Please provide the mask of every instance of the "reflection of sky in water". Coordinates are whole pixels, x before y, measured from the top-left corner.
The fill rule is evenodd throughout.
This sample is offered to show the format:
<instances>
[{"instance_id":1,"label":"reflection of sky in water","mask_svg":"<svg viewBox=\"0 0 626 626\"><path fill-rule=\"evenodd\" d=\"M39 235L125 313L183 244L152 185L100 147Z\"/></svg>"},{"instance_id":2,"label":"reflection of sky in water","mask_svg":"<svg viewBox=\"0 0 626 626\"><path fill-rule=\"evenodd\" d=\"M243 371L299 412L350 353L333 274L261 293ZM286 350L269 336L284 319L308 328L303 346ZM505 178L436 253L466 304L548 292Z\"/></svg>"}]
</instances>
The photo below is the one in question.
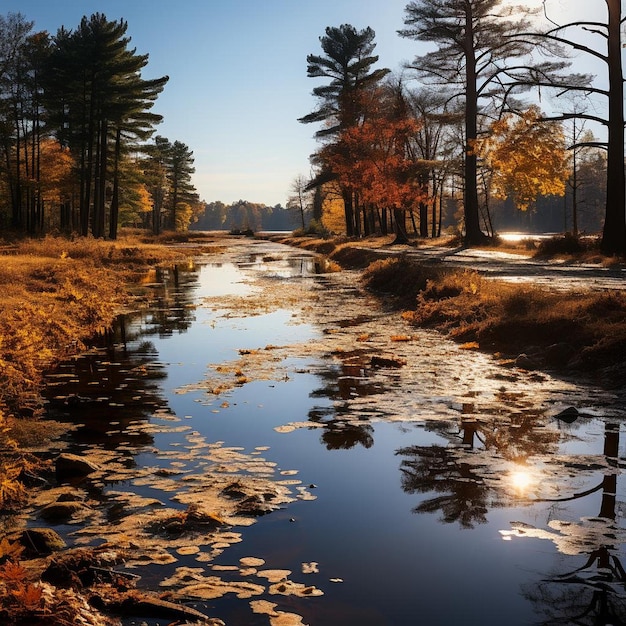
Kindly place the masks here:
<instances>
[{"instance_id":1,"label":"reflection of sky in water","mask_svg":"<svg viewBox=\"0 0 626 626\"><path fill-rule=\"evenodd\" d=\"M323 394L334 387L318 373L326 365L293 355L283 363L290 374L284 379L252 381L213 397L202 389L177 393L181 387L199 382L214 365L237 360L238 350L319 340L322 331L309 323L294 323L293 311L284 308L263 315L228 317L225 310L199 306L186 333L152 338L160 361L168 368L163 388L170 408L180 422L211 442L220 441L252 452L257 446L268 446L262 457L277 464L277 471L298 470L296 477L318 498L314 501L299 501L260 519L244 531L244 542L225 551L217 562L232 565L242 556L264 557L267 567L294 570L294 578L325 590L324 597L285 601L311 625L499 624L534 624L545 607L524 597L522 590L533 589L550 574L576 569L586 561L584 546L579 556L564 557L547 538L501 535L516 522L545 530L553 520L582 524L581 518L597 517L604 499L601 490L579 498L567 499L601 483L607 470L603 460L604 420L589 417L568 425L542 418L546 408L537 410L538 422L505 427L512 407L494 404L502 380L481 380L480 370L469 368L472 388L480 389L494 406L490 412L476 412L480 427L472 450L462 444L460 432L464 399L455 363L446 362L437 370L437 389L446 392L436 398L416 380L409 399L414 407L408 421L342 421L338 398ZM255 272L292 278L308 272L307 264L279 259L263 264L261 254L246 259L244 272L233 262L203 267L198 277L197 298L250 294L257 288L248 282ZM172 459L159 458L158 449L173 451L185 446L185 433L155 433L153 446L134 456L138 464L167 466ZM525 465L500 458L518 446L522 436L526 444L539 446ZM278 433L275 427L304 420L321 413L328 426ZM243 602L230 599L213 601L212 613L231 623L227 612ZM475 507L475 521L464 529L454 514ZM301 575L302 562L318 561L320 574ZM526 387L529 397L536 391L545 402L540 381ZM369 395L367 408L388 401L381 395ZM621 475L617 480L618 502L625 498ZM410 481L405 473L410 470L425 480ZM476 364L486 363L486 357L467 355ZM621 537L615 537L616 553L622 552ZM570 464L554 461L554 454L562 455ZM285 599L273 599L283 611ZM343 583L329 583L330 578L343 578ZM435 446L441 454L429 458ZM149 487L142 491L160 497Z\"/></svg>"}]
</instances>

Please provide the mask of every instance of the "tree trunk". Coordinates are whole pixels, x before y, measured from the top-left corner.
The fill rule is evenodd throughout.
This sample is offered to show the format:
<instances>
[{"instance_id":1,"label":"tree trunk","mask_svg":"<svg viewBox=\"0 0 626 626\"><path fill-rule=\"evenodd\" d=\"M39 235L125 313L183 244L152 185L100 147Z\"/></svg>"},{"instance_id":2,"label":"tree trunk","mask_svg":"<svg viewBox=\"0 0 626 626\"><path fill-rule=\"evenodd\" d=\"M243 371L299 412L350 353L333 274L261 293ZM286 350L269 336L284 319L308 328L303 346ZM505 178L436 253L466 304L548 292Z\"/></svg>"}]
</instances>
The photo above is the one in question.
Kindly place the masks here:
<instances>
[{"instance_id":1,"label":"tree trunk","mask_svg":"<svg viewBox=\"0 0 626 626\"><path fill-rule=\"evenodd\" d=\"M408 237L406 231L405 219L406 219L405 211L402 209L398 209L394 208L393 211L395 227L395 236L394 244L408 244L409 242Z\"/></svg>"},{"instance_id":2,"label":"tree trunk","mask_svg":"<svg viewBox=\"0 0 626 626\"><path fill-rule=\"evenodd\" d=\"M626 219L625 212L626 200L624 164L624 119L623 104L624 92L621 55L621 37L620 32L621 4L620 0L606 0L608 9L608 51L609 101L606 214L601 245L602 252L606 254L626 253Z\"/></svg>"},{"instance_id":3,"label":"tree trunk","mask_svg":"<svg viewBox=\"0 0 626 626\"><path fill-rule=\"evenodd\" d=\"M353 201L352 192L347 189L342 189L342 195L344 204L344 208L346 231L346 235L350 237L354 236L355 232L354 227L354 222Z\"/></svg>"},{"instance_id":4,"label":"tree trunk","mask_svg":"<svg viewBox=\"0 0 626 626\"><path fill-rule=\"evenodd\" d=\"M109 238L113 240L117 238L118 221L119 213L119 164L121 148L121 131L118 127L116 134L114 153L113 189L111 203L109 225Z\"/></svg>"},{"instance_id":5,"label":"tree trunk","mask_svg":"<svg viewBox=\"0 0 626 626\"><path fill-rule=\"evenodd\" d=\"M472 10L468 2L465 19L466 55L466 86L465 131L464 186L464 210L465 232L465 244L469 246L482 243L486 237L480 229L477 179L477 159L475 151L475 142L477 138L478 105L477 86L477 76L472 15Z\"/></svg>"}]
</instances>

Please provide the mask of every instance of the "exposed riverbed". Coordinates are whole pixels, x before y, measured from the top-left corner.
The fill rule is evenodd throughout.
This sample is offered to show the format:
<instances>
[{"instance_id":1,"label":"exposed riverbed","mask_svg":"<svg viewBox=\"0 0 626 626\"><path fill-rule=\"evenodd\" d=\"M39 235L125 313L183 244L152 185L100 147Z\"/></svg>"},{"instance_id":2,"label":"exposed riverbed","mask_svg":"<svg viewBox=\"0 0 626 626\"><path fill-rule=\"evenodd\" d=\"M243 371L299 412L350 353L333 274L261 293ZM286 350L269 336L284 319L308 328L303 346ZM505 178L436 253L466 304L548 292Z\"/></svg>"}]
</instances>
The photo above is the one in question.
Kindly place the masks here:
<instances>
[{"instance_id":1,"label":"exposed riverbed","mask_svg":"<svg viewBox=\"0 0 626 626\"><path fill-rule=\"evenodd\" d=\"M87 506L69 522L53 526L72 545L97 545L106 541L129 548L133 556L124 569L140 576L139 587L161 590L230 625L272 624L347 625L479 624L592 623L602 614L608 624L626 620L624 560L624 444L619 440L625 410L610 393L586 385L503 366L495 359L412 327L360 289L356 272L324 273L324 263L308 253L269 242L233 238L222 254L199 259L196 265L157 275L153 287L159 305L140 316L128 316L113 341L50 374L50 415L78 423L69 443L72 451L90 455L101 469L78 486ZM172 525L175 518L200 510L201 526Z\"/></svg>"}]
</instances>

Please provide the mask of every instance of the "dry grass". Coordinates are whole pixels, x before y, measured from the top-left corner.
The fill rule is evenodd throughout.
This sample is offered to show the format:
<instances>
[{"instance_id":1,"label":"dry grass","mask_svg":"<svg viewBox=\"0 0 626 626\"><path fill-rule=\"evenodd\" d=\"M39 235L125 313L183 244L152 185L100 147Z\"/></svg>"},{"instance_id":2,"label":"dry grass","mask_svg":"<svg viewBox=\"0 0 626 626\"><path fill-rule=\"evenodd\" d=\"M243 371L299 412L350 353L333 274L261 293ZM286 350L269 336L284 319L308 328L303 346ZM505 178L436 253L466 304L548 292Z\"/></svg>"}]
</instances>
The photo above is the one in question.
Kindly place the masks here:
<instances>
[{"instance_id":1,"label":"dry grass","mask_svg":"<svg viewBox=\"0 0 626 626\"><path fill-rule=\"evenodd\" d=\"M82 350L86 339L110 327L119 310L131 300L131 294L125 287L155 264L183 259L191 254L155 243L145 243L134 237L127 237L115 242L98 241L87 238L72 240L64 238L48 237L21 241L0 241L0 359L0 474L7 477L10 472L17 473L23 462L22 448L26 446L40 446L44 435L36 420L41 410L40 393L43 373L47 367ZM19 492L12 489L13 485L0 485L0 509L8 503L19 504ZM15 418L34 418L26 422ZM46 434L53 435L55 429L50 429ZM12 498L2 496L3 491Z\"/></svg>"},{"instance_id":2,"label":"dry grass","mask_svg":"<svg viewBox=\"0 0 626 626\"><path fill-rule=\"evenodd\" d=\"M619 292L555 292L540 288L515 285L483 278L473 271L444 270L438 267L422 266L403 259L374 262L363 275L367 287L390 298L405 310L403 316L416 325L437 329L462 342L476 343L483 350L513 355L524 352L536 355L552 368L565 365L586 370L623 367L626 351L626 294ZM554 345L565 345L567 358L557 356Z\"/></svg>"},{"instance_id":3,"label":"dry grass","mask_svg":"<svg viewBox=\"0 0 626 626\"><path fill-rule=\"evenodd\" d=\"M131 237L113 243L84 238L73 240L63 238L47 237L43 239L31 239L9 245L0 241L0 251L4 252L0 266L0 367L0 405L16 410L25 396L37 391L42 369L56 360L64 358L80 349L83 340L110 326L119 309L130 297L124 285L155 264L182 259L183 252L152 243L143 243Z\"/></svg>"}]
</instances>

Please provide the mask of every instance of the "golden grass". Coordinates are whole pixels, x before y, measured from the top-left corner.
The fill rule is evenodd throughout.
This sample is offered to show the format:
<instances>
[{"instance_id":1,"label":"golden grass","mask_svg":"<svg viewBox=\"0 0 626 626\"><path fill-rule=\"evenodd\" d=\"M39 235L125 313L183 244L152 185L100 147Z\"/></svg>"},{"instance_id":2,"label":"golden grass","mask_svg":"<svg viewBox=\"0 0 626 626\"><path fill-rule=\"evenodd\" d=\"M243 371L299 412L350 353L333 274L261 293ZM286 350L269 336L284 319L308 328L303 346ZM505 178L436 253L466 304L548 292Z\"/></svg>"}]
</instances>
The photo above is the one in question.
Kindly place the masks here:
<instances>
[{"instance_id":1,"label":"golden grass","mask_svg":"<svg viewBox=\"0 0 626 626\"><path fill-rule=\"evenodd\" d=\"M37 417L41 409L40 394L43 373L47 367L82 350L86 339L110 327L118 311L133 298L125 286L137 280L137 276L158 263L179 261L195 251L169 248L157 243L145 243L134 237L126 237L112 243L85 238L73 240L56 236L8 243L0 241L0 407L0 474L5 476L23 464L22 447L38 446L44 434L34 421L28 427L16 417ZM12 485L0 485L0 509L8 503L19 504L19 492L11 491ZM54 435L55 428L47 432Z\"/></svg>"},{"instance_id":2,"label":"golden grass","mask_svg":"<svg viewBox=\"0 0 626 626\"><path fill-rule=\"evenodd\" d=\"M485 278L472 271L446 270L440 267L423 266L404 258L373 262L363 275L366 286L404 309L403 317L418 326L434 328L467 345L489 351L515 355L525 351L540 354L556 344L566 344L571 350L567 360L582 369L590 369L622 366L626 356L626 294L619 292L558 292L533 286L521 286Z\"/></svg>"}]
</instances>

